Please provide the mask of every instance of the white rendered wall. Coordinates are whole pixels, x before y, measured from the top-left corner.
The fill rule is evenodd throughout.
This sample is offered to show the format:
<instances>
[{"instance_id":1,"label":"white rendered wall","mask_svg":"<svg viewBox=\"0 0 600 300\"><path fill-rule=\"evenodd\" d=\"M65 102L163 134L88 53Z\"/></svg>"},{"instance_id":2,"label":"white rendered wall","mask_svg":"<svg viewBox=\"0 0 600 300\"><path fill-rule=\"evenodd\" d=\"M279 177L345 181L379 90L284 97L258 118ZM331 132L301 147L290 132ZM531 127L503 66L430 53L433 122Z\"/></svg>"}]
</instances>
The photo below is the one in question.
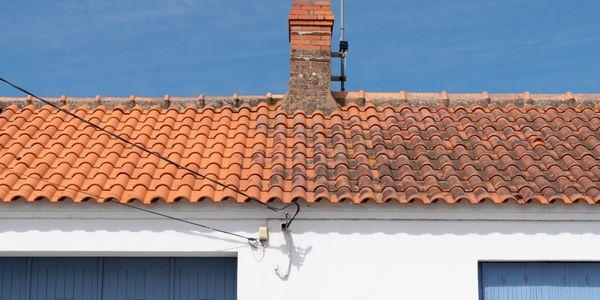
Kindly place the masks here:
<instances>
[{"instance_id":1,"label":"white rendered wall","mask_svg":"<svg viewBox=\"0 0 600 300\"><path fill-rule=\"evenodd\" d=\"M600 217L598 208L582 204L541 206L534 204L522 206L509 204L504 206L459 204L409 205L388 204L384 205L320 204L311 207L303 206L303 212L292 226L292 263L290 277L281 280L274 272L273 263L277 263L281 271L285 271L287 260L287 245L280 230L277 215L251 204L216 204L207 202L198 204L154 205L147 208L246 235L255 235L259 226L268 225L271 231L269 246L264 250L252 250L245 241L111 204L31 203L0 203L0 256L238 256L238 299L445 299L478 300L477 262L481 260L511 260L600 261Z\"/></svg>"}]
</instances>

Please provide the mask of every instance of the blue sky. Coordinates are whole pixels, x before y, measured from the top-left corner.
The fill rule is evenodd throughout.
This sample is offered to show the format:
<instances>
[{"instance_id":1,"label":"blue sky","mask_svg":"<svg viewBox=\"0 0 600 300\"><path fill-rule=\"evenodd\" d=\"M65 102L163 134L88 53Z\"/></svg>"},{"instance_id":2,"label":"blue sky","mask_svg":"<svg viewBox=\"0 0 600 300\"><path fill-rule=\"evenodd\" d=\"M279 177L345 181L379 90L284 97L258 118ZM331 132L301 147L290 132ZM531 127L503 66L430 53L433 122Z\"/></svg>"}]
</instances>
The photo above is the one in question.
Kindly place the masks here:
<instances>
[{"instance_id":1,"label":"blue sky","mask_svg":"<svg viewBox=\"0 0 600 300\"><path fill-rule=\"evenodd\" d=\"M287 89L288 67L287 16L290 0L80 0L42 1L2 0L0 4L0 74L44 96L94 96L98 94L106 96L161 96L167 94L178 96L193 96L203 91L208 95L283 93ZM350 42L349 67L349 89L375 91L407 91L490 92L518 92L529 91L533 93L600 92L600 0L426 0L347 0L347 38ZM3 85L0 89L0 96L20 95Z\"/></svg>"}]
</instances>

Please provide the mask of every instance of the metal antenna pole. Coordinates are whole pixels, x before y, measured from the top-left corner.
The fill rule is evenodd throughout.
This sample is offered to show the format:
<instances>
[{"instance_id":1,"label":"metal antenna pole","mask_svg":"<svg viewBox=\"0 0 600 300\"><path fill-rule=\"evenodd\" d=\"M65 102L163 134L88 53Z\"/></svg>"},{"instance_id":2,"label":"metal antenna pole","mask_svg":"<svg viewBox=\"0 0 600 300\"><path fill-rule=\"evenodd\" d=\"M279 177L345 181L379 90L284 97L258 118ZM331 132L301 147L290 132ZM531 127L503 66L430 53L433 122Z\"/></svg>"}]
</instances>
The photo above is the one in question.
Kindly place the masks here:
<instances>
[{"instance_id":1,"label":"metal antenna pole","mask_svg":"<svg viewBox=\"0 0 600 300\"><path fill-rule=\"evenodd\" d=\"M341 0L341 13L340 38L340 42L345 41L345 32L344 11L344 0ZM345 52L344 54L341 58L341 74L342 78L345 78L346 60ZM345 80L343 80L339 83L342 83L340 87L342 92L345 91Z\"/></svg>"},{"instance_id":2,"label":"metal antenna pole","mask_svg":"<svg viewBox=\"0 0 600 300\"><path fill-rule=\"evenodd\" d=\"M340 41L346 40L345 39L345 34L344 29L345 31L344 14L344 0L341 0L341 18L340 37Z\"/></svg>"},{"instance_id":3,"label":"metal antenna pole","mask_svg":"<svg viewBox=\"0 0 600 300\"><path fill-rule=\"evenodd\" d=\"M341 17L340 34L339 51L335 52L331 52L331 56L336 58L340 58L341 72L340 76L331 76L331 81L340 81L340 87L341 91L345 91L346 89L345 83L347 79L346 78L346 57L348 49L348 43L345 39L344 1L345 0L341 0Z\"/></svg>"}]
</instances>

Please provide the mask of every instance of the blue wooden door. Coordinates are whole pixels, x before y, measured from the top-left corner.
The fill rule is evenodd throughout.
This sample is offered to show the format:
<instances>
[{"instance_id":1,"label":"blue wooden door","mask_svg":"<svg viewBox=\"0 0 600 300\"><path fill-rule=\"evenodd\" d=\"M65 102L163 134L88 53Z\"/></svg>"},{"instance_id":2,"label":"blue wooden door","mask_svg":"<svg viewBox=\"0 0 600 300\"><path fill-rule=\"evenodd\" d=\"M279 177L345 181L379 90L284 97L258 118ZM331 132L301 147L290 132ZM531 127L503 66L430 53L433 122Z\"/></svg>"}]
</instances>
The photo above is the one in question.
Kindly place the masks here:
<instances>
[{"instance_id":1,"label":"blue wooden door","mask_svg":"<svg viewBox=\"0 0 600 300\"><path fill-rule=\"evenodd\" d=\"M600 300L600 263L571 263L537 262L515 263L480 263L480 299L485 300Z\"/></svg>"},{"instance_id":2,"label":"blue wooden door","mask_svg":"<svg viewBox=\"0 0 600 300\"><path fill-rule=\"evenodd\" d=\"M103 295L103 299L118 300L159 300L170 299L170 259L166 258L112 258L106 260L104 266Z\"/></svg>"},{"instance_id":3,"label":"blue wooden door","mask_svg":"<svg viewBox=\"0 0 600 300\"><path fill-rule=\"evenodd\" d=\"M27 283L27 258L0 258L0 300L24 300L28 298L26 293L28 288Z\"/></svg>"},{"instance_id":4,"label":"blue wooden door","mask_svg":"<svg viewBox=\"0 0 600 300\"><path fill-rule=\"evenodd\" d=\"M170 300L192 299L197 300L236 300L236 276L237 263L235 258L0 258L0 300Z\"/></svg>"},{"instance_id":5,"label":"blue wooden door","mask_svg":"<svg viewBox=\"0 0 600 300\"><path fill-rule=\"evenodd\" d=\"M174 300L185 300L189 299L200 300L224 300L235 299L237 293L235 288L236 276L236 262L230 258L180 258L175 261L174 271Z\"/></svg>"},{"instance_id":6,"label":"blue wooden door","mask_svg":"<svg viewBox=\"0 0 600 300\"><path fill-rule=\"evenodd\" d=\"M29 300L73 300L77 299L86 300L98 300L99 271L99 259L95 258L37 258L31 260L30 281Z\"/></svg>"}]
</instances>

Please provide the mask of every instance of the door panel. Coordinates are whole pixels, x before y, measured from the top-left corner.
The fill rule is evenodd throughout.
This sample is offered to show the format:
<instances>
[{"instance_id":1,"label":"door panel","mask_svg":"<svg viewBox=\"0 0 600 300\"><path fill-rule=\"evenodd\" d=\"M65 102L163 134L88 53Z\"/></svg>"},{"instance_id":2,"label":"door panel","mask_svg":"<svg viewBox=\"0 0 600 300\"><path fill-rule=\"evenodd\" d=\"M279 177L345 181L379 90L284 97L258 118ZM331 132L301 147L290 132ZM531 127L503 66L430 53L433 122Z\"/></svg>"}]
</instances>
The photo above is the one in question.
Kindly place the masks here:
<instances>
[{"instance_id":1,"label":"door panel","mask_svg":"<svg viewBox=\"0 0 600 300\"><path fill-rule=\"evenodd\" d=\"M30 300L98 300L99 271L99 258L36 258L31 260L31 279Z\"/></svg>"},{"instance_id":2,"label":"door panel","mask_svg":"<svg viewBox=\"0 0 600 300\"><path fill-rule=\"evenodd\" d=\"M0 258L0 300L167 300L171 299L176 300L236 300L237 262L235 258Z\"/></svg>"},{"instance_id":3,"label":"door panel","mask_svg":"<svg viewBox=\"0 0 600 300\"><path fill-rule=\"evenodd\" d=\"M103 292L104 299L117 300L159 300L170 299L170 260L167 258L109 258L105 260L104 269Z\"/></svg>"},{"instance_id":4,"label":"door panel","mask_svg":"<svg viewBox=\"0 0 600 300\"><path fill-rule=\"evenodd\" d=\"M566 263L532 262L530 263L481 263L480 268L480 292L482 300L584 300L600 299L600 263Z\"/></svg>"},{"instance_id":5,"label":"door panel","mask_svg":"<svg viewBox=\"0 0 600 300\"><path fill-rule=\"evenodd\" d=\"M175 261L174 288L174 300L192 299L203 300L225 300L236 299L236 293L235 283L237 275L235 259L227 258L179 258Z\"/></svg>"},{"instance_id":6,"label":"door panel","mask_svg":"<svg viewBox=\"0 0 600 300\"><path fill-rule=\"evenodd\" d=\"M27 299L26 295L27 285L27 258L0 258L0 300L23 300Z\"/></svg>"}]
</instances>

